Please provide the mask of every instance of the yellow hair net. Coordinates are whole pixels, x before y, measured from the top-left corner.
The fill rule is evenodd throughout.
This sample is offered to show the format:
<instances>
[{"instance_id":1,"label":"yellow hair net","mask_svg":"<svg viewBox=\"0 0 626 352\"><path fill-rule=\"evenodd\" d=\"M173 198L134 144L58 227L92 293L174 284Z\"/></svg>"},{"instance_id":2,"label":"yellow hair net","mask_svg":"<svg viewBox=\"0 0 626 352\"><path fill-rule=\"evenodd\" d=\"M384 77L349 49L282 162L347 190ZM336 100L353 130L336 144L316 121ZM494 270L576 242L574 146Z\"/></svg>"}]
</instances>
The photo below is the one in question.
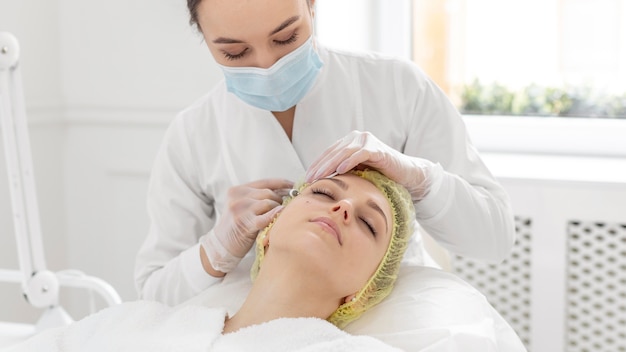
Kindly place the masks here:
<instances>
[{"instance_id":1,"label":"yellow hair net","mask_svg":"<svg viewBox=\"0 0 626 352\"><path fill-rule=\"evenodd\" d=\"M369 181L379 189L387 199L391 208L393 223L391 238L387 250L373 275L369 279L363 288L359 291L354 299L339 306L326 320L340 328L344 327L361 316L366 311L380 302L391 292L399 271L401 261L407 247L408 241L413 232L414 207L410 195L406 189L377 171L369 170L350 172ZM257 236L256 249L256 258L251 270L251 278L255 279L260 268L260 264L264 256L263 237L273 225L274 220ZM284 206L290 202L292 198L288 197L283 201ZM309 185L303 184L297 189L300 191Z\"/></svg>"}]
</instances>

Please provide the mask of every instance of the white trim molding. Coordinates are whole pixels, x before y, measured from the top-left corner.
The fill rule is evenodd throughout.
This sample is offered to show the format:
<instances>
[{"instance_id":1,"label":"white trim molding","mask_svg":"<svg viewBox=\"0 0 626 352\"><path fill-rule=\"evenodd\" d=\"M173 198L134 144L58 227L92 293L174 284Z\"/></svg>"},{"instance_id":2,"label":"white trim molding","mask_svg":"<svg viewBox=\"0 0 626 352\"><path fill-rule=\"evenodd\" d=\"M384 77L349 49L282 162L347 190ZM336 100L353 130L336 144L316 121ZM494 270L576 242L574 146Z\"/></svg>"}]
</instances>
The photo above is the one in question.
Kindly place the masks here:
<instances>
[{"instance_id":1,"label":"white trim molding","mask_svg":"<svg viewBox=\"0 0 626 352\"><path fill-rule=\"evenodd\" d=\"M506 153L541 154L577 156L616 157L626 157L626 119L577 118L513 116L465 116L464 118L473 142L481 152Z\"/></svg>"}]
</instances>

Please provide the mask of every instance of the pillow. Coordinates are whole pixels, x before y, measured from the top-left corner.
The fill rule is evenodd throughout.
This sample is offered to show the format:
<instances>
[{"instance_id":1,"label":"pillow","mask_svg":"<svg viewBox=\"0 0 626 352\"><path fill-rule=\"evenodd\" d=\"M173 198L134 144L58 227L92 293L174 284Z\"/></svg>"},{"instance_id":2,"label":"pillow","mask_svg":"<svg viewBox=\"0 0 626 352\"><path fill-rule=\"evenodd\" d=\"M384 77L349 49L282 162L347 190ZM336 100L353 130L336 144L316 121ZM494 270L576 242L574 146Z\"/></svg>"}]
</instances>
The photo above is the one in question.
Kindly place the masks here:
<instances>
[{"instance_id":1,"label":"pillow","mask_svg":"<svg viewBox=\"0 0 626 352\"><path fill-rule=\"evenodd\" d=\"M401 268L394 290L385 300L365 313L361 318L348 325L345 330L353 334L364 334L375 337L391 345L409 351L525 351L523 344L513 330L487 301L484 295L454 274L433 268L407 265Z\"/></svg>"},{"instance_id":2,"label":"pillow","mask_svg":"<svg viewBox=\"0 0 626 352\"><path fill-rule=\"evenodd\" d=\"M348 325L345 330L352 334L373 336L393 346L409 351L516 351L526 350L513 330L486 300L480 292L453 274L434 268L403 264L395 288L385 300L365 313L357 320ZM212 307L225 307L230 315L235 314L243 302L252 285L249 270L254 260L254 255L247 255L238 267L230 273L219 283L210 287L199 295L184 303Z\"/></svg>"}]
</instances>

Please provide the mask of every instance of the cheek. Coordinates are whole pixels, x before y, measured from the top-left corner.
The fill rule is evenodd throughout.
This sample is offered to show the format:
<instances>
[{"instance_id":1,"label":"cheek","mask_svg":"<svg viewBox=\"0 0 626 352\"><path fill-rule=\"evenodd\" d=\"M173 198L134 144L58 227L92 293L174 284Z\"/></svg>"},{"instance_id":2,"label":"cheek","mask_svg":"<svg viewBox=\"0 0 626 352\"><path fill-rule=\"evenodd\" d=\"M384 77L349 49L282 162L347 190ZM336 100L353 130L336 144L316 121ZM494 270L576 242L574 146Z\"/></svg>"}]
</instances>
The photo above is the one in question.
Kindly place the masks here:
<instances>
[{"instance_id":1,"label":"cheek","mask_svg":"<svg viewBox=\"0 0 626 352\"><path fill-rule=\"evenodd\" d=\"M352 253L348 256L350 259L348 263L348 270L354 280L354 285L358 286L358 290L363 286L376 270L384 253L381 254L381 250L374 245L374 243L362 241L359 244L354 246Z\"/></svg>"},{"instance_id":2,"label":"cheek","mask_svg":"<svg viewBox=\"0 0 626 352\"><path fill-rule=\"evenodd\" d=\"M303 214L306 214L307 212L304 206L306 205L304 201L294 200L286 206L284 210L282 210L276 221L270 230L271 238L277 238L285 234L291 233L298 228L301 222L305 221Z\"/></svg>"},{"instance_id":3,"label":"cheek","mask_svg":"<svg viewBox=\"0 0 626 352\"><path fill-rule=\"evenodd\" d=\"M292 214L285 209L275 222L270 231L270 239L273 241L279 238L284 234L289 232L289 229L293 228L294 224L293 221L294 219Z\"/></svg>"}]
</instances>

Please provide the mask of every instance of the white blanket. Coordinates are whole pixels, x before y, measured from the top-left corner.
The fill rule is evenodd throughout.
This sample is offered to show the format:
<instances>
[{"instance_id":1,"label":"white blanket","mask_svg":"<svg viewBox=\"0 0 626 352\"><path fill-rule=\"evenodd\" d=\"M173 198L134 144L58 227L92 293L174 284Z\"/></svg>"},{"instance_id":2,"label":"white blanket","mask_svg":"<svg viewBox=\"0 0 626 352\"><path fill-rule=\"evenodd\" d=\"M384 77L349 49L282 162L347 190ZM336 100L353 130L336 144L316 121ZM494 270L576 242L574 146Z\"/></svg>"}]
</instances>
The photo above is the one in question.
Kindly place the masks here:
<instances>
[{"instance_id":1,"label":"white blanket","mask_svg":"<svg viewBox=\"0 0 626 352\"><path fill-rule=\"evenodd\" d=\"M46 331L8 350L12 352L25 351L60 351L64 352L77 351L151 351L252 351L256 352L271 351L401 351L384 344L375 338L364 336L353 336L338 329L324 320L312 318L280 319L242 329L233 333L222 335L226 313L226 309L188 305L177 308L172 308L156 302L137 301L123 304L105 309L69 326Z\"/></svg>"}]
</instances>

